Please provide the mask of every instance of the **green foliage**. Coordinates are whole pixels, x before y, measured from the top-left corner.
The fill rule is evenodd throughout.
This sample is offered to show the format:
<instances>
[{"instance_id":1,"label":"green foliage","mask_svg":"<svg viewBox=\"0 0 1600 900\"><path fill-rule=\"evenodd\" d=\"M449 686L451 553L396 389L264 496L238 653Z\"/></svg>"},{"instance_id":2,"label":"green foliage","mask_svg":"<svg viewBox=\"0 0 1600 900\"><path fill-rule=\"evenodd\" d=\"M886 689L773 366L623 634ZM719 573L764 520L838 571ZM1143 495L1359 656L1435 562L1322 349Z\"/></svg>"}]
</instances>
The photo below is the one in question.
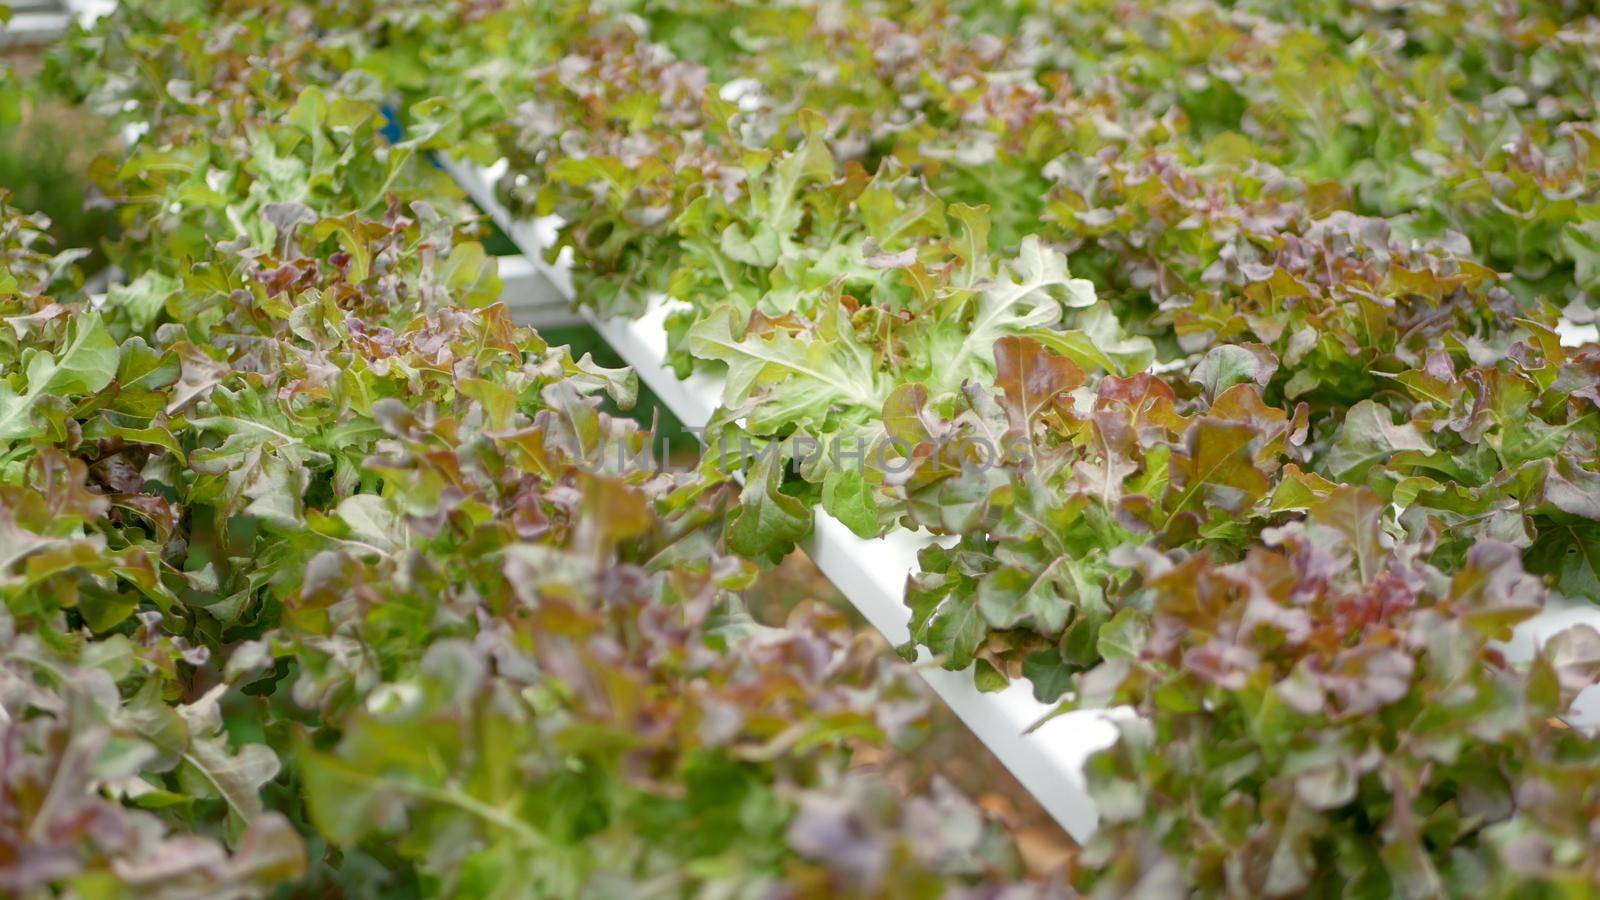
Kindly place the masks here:
<instances>
[{"instance_id":1,"label":"green foliage","mask_svg":"<svg viewBox=\"0 0 1600 900\"><path fill-rule=\"evenodd\" d=\"M130 277L97 306L79 294L70 258L40 252L40 221L6 215L0 377L6 636L100 692L99 712L82 720L43 674L26 674L32 761L92 739L95 762L74 768L96 816L135 822L125 843L60 839L60 868L21 872L26 888L119 880L186 829L209 840L195 876L220 891L293 874L355 892L373 870L409 891L465 894L858 890L915 896L1004 872L995 846L954 797L935 791L889 810L881 786L843 770L857 745L910 738L884 718L907 687L827 636L753 627L736 593L805 535L817 503L864 537L915 525L950 539L925 551L907 586L913 641L990 689L1021 675L1044 701L1131 707L1138 720L1087 768L1105 826L1070 869L1089 893L1576 895L1595 891L1595 737L1563 723L1576 692L1595 683L1595 631L1576 628L1514 664L1497 647L1548 598L1600 602L1600 347L1571 336L1595 318L1600 19L1573 3L908 3L512 2L132 4L54 53L50 81L141 135L92 169L123 230L112 256ZM763 451L740 485L714 464L666 476L589 463L598 449L645 439L601 407L631 403L637 385L507 322L471 210L428 154L509 164L498 193L517 215L556 214L581 303L626 316L665 296L671 364L727 378L708 439ZM217 722L230 702L260 720L247 736ZM403 140L380 138L396 96Z\"/></svg>"},{"instance_id":2,"label":"green foliage","mask_svg":"<svg viewBox=\"0 0 1600 900\"><path fill-rule=\"evenodd\" d=\"M92 184L84 165L112 135L103 121L80 108L63 102L40 90L33 75L40 66L37 48L10 46L0 50L0 183L10 192L10 204L26 211L42 214L51 220L56 237L64 246L87 249L95 266L104 265L98 246L114 229L114 217L94 200Z\"/></svg>"}]
</instances>

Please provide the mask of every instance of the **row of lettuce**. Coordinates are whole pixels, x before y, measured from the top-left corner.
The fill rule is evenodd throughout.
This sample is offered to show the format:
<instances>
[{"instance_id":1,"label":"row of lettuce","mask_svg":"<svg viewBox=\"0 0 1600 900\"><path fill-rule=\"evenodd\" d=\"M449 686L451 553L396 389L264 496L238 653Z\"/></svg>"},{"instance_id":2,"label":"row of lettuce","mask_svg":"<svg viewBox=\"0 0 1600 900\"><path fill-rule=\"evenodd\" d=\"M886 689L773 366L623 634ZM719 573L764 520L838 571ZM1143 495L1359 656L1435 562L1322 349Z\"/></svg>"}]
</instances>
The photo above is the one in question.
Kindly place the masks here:
<instances>
[{"instance_id":1,"label":"row of lettuce","mask_svg":"<svg viewBox=\"0 0 1600 900\"><path fill-rule=\"evenodd\" d=\"M349 51L305 26L303 9L203 9L129 4L72 49L111 45L176 99L141 109L139 136L97 162L94 176L122 221L113 256L127 280L100 297L85 291L77 251L53 249L46 222L0 203L0 739L0 892L8 896L818 896L850 891L920 897L1011 884L1021 869L1017 851L988 815L904 753L928 738L932 712L921 682L825 605L801 604L781 629L753 621L740 598L760 570L725 549L739 490L734 480L618 467L602 446L640 452L649 435L605 410L633 405L635 377L573 356L509 319L475 213L425 154L448 145L425 134L387 145L381 84L356 72ZM124 73L109 64L69 70L84 85L116 86Z\"/></svg>"},{"instance_id":2,"label":"row of lettuce","mask_svg":"<svg viewBox=\"0 0 1600 900\"><path fill-rule=\"evenodd\" d=\"M1596 775L1594 742L1554 719L1593 677L1593 632L1570 633L1531 664L1508 666L1494 643L1553 593L1600 601L1597 347L1562 345L1557 316L1586 325L1596 276L1596 21L1560 4L1353 5L1339 14L1281 4L1044 4L996 13L992 4L793 4L745 8L726 32L726 3L608 5L507 5L481 11L468 36L419 11L318 20L370 48L360 64L414 102L442 96L472 124L457 156L510 162L501 194L514 211L561 216L581 302L628 315L661 294L684 305L669 326L677 366L726 372L719 427L798 446L888 447L895 464L862 468L858 456L801 453L781 489L822 504L863 536L906 525L962 537L955 547L929 549L910 588L915 639L988 686L1025 673L1043 698L1133 705L1143 720L1090 774L1108 826L1084 862L1084 883L1117 895L1137 885L1283 894L1322 889L1418 893L1587 889ZM779 553L808 528L807 502L787 501L767 469L743 499L776 527L731 544L747 556Z\"/></svg>"},{"instance_id":3,"label":"row of lettuce","mask_svg":"<svg viewBox=\"0 0 1600 900\"><path fill-rule=\"evenodd\" d=\"M1581 894L1600 878L1591 857L1600 785L1600 746L1558 718L1595 675L1600 636L1579 628L1513 665L1496 644L1553 596L1600 601L1600 348L1561 339L1564 324L1586 325L1597 276L1597 21L1564 3L1060 3L506 3L131 4L57 56L54 77L101 110L148 127L133 152L97 173L128 234L112 255L135 279L109 300L144 329L240 327L204 289L234 296L212 253L239 253L289 291L311 278L277 261L295 241L321 242L344 279L388 285L362 321L484 288L482 251L436 237L424 270L408 281L373 240L368 216L433 232L468 214L428 153L509 165L501 196L520 215L559 214L580 302L623 316L667 296L673 364L727 375L711 438L845 451L767 456L737 490L715 464L678 480L635 473L676 541L697 533L696 550L770 562L806 534L815 501L864 536L913 525L960 539L926 551L908 589L915 640L989 687L1026 674L1043 700L1130 705L1142 715L1088 773L1105 825L1076 863L1077 886L1111 895L1164 891ZM296 410L281 422L319 436L201 483L228 519L329 531L306 505L409 484L350 429ZM345 364L298 380L331 409L368 409L390 441L395 408L352 386ZM502 428L531 394L499 371L457 387ZM286 549L227 594L231 613L311 572ZM460 490L443 475L393 514L413 530ZM378 101L390 101L406 138L380 150ZM292 339L320 346L320 319L285 316ZM392 197L428 197L437 207L394 206ZM490 548L461 542L440 551L470 556Z\"/></svg>"}]
</instances>

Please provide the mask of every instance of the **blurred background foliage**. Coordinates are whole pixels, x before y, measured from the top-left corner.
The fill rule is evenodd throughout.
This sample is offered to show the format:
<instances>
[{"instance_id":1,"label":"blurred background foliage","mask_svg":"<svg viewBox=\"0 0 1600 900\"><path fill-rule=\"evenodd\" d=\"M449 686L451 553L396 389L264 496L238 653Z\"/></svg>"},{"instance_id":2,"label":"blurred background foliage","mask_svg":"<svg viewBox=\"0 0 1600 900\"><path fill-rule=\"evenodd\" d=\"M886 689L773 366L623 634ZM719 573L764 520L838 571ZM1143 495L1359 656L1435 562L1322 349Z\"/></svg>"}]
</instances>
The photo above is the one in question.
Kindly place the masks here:
<instances>
[{"instance_id":1,"label":"blurred background foliage","mask_svg":"<svg viewBox=\"0 0 1600 900\"><path fill-rule=\"evenodd\" d=\"M11 205L25 211L42 213L50 217L58 246L90 248L94 253L83 263L85 272L92 273L105 265L100 242L114 236L115 214L97 204L87 174L89 162L118 137L107 122L32 87L43 55L38 47L0 47L0 181L11 193Z\"/></svg>"}]
</instances>

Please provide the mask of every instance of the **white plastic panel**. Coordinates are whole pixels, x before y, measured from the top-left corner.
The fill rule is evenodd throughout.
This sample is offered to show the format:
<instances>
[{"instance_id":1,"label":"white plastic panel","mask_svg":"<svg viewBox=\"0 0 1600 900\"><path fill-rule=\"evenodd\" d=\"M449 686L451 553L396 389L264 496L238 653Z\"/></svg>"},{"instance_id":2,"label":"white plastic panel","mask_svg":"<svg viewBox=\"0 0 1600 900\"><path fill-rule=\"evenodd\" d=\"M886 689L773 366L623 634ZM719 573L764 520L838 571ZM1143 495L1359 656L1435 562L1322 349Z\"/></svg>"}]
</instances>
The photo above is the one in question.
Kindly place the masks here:
<instances>
[{"instance_id":1,"label":"white plastic panel","mask_svg":"<svg viewBox=\"0 0 1600 900\"><path fill-rule=\"evenodd\" d=\"M71 20L66 12L51 10L25 11L14 11L11 19L0 26L0 47L42 44L54 40L65 32Z\"/></svg>"},{"instance_id":2,"label":"white plastic panel","mask_svg":"<svg viewBox=\"0 0 1600 900\"><path fill-rule=\"evenodd\" d=\"M564 295L552 285L539 268L522 255L497 257L498 273L503 285L501 300L518 322L537 328L554 328L583 324L587 321L575 310Z\"/></svg>"},{"instance_id":3,"label":"white plastic panel","mask_svg":"<svg viewBox=\"0 0 1600 900\"><path fill-rule=\"evenodd\" d=\"M1517 626L1510 641L1503 643L1502 648L1508 660L1518 662L1529 659L1536 650L1559 632L1574 625L1586 624L1600 630L1600 608L1585 600L1553 597L1540 613ZM1573 726L1588 729L1600 729L1600 685L1593 685L1581 692L1565 720Z\"/></svg>"}]
</instances>

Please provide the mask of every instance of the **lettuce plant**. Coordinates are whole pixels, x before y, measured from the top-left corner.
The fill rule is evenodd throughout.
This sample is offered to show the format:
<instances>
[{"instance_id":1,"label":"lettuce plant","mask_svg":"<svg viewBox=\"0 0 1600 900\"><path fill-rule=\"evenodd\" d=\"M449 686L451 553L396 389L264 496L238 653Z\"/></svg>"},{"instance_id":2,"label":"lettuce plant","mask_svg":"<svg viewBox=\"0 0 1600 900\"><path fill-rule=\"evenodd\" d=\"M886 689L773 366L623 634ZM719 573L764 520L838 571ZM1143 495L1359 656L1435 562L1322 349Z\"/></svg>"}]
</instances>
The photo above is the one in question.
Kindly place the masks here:
<instances>
[{"instance_id":1,"label":"lettuce plant","mask_svg":"<svg viewBox=\"0 0 1600 900\"><path fill-rule=\"evenodd\" d=\"M1544 593L1507 544L1481 540L1451 576L1421 559L1417 545L1397 539L1381 498L1364 488L1341 487L1313 505L1306 518L1274 530L1240 562L1221 566L1202 556L1143 553L1135 563L1150 613L1117 629L1127 638L1080 682L1079 704L1127 703L1144 716L1126 726L1122 742L1090 763L1088 777L1105 823L1080 861L1082 884L1096 895L1186 887L1226 896L1364 893L1404 896L1562 894L1593 882L1587 803L1596 773L1594 741L1558 720L1577 690L1594 683L1600 634L1586 625L1560 634L1525 664L1510 665L1493 643L1538 609Z\"/></svg>"}]
</instances>

